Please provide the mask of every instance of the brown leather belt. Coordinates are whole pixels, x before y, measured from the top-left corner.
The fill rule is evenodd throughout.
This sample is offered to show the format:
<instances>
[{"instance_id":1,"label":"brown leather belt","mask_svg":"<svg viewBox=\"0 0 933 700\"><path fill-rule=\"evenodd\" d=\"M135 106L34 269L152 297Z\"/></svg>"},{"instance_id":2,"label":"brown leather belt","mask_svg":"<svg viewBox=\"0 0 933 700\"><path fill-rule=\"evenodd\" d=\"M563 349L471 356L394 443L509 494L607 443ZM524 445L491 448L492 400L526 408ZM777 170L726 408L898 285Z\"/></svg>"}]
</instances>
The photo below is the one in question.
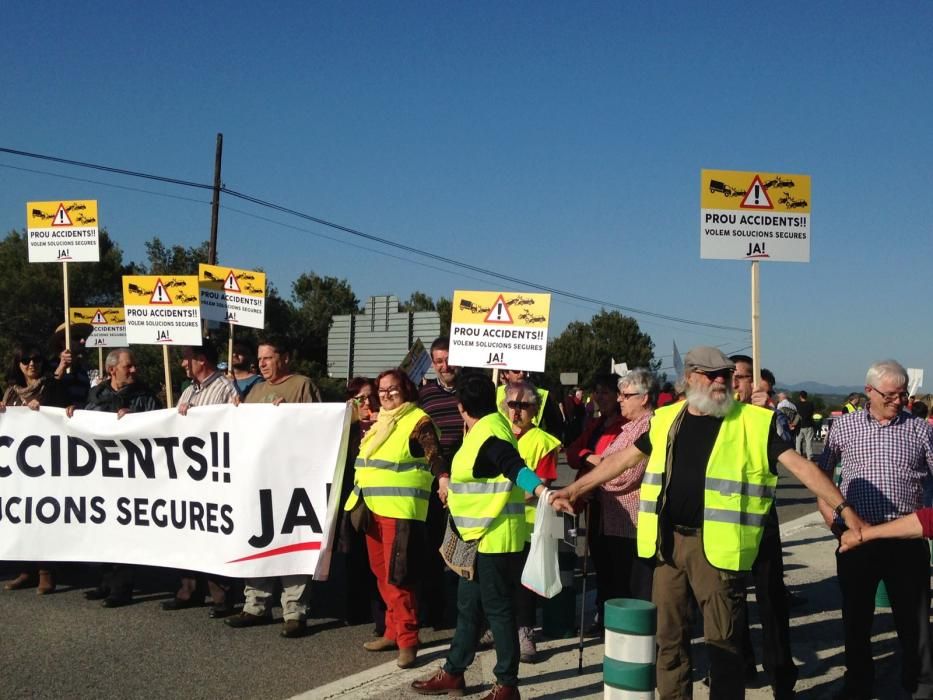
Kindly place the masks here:
<instances>
[{"instance_id":1,"label":"brown leather belt","mask_svg":"<svg viewBox=\"0 0 933 700\"><path fill-rule=\"evenodd\" d=\"M674 524L672 526L673 530L679 534L686 536L697 536L701 534L703 528L688 527Z\"/></svg>"}]
</instances>

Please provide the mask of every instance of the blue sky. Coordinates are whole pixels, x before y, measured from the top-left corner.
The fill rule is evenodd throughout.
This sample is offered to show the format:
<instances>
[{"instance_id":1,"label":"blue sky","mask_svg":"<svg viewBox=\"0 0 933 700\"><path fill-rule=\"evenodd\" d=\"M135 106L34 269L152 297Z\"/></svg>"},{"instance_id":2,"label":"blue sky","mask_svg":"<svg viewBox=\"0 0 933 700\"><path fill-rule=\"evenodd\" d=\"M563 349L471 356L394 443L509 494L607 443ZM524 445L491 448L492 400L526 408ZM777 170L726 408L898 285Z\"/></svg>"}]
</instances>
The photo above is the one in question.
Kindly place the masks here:
<instances>
[{"instance_id":1,"label":"blue sky","mask_svg":"<svg viewBox=\"0 0 933 700\"><path fill-rule=\"evenodd\" d=\"M781 380L859 385L870 362L890 356L931 373L926 389L933 389L933 333L926 293L933 242L933 133L933 2L738 3L403 2L159 3L11 3L6 9L0 146L208 183L212 180L216 133L224 133L223 180L227 187L331 221L479 266L612 303L719 325L750 328L748 263L699 259L699 174L702 167L812 175L811 263L762 263L762 358ZM224 197L219 236L221 264L264 268L282 293L303 270L348 279L358 297L420 290L437 297L459 289L524 290ZM169 243L194 244L209 236L209 193L0 154L0 229L23 228L26 200L96 198L102 221L129 259L143 259L143 242L156 235ZM749 333L703 328L634 314L668 367L672 345L715 344L733 352L750 346ZM575 319L588 320L600 307L553 297L551 335Z\"/></svg>"}]
</instances>

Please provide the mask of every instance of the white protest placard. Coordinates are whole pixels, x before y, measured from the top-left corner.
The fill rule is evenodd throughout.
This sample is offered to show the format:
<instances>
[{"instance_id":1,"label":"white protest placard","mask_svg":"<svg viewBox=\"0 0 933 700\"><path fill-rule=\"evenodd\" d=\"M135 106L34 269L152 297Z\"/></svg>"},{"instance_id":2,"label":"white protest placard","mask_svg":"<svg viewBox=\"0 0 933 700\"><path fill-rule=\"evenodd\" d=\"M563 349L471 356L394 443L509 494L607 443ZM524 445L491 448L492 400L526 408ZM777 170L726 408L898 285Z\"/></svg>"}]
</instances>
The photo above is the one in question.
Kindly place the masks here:
<instances>
[{"instance_id":1,"label":"white protest placard","mask_svg":"<svg viewBox=\"0 0 933 700\"><path fill-rule=\"evenodd\" d=\"M125 324L124 307L72 307L70 310L71 324L90 324L91 331L85 342L85 347L124 347L128 345Z\"/></svg>"},{"instance_id":2,"label":"white protest placard","mask_svg":"<svg viewBox=\"0 0 933 700\"><path fill-rule=\"evenodd\" d=\"M260 329L264 329L264 320L266 277L265 273L213 265L199 264L199 277L201 313L205 319Z\"/></svg>"},{"instance_id":3,"label":"white protest placard","mask_svg":"<svg viewBox=\"0 0 933 700\"><path fill-rule=\"evenodd\" d=\"M29 262L99 262L99 242L98 205L96 200L61 200L49 201L27 202L26 207Z\"/></svg>"},{"instance_id":4,"label":"white protest placard","mask_svg":"<svg viewBox=\"0 0 933 700\"><path fill-rule=\"evenodd\" d=\"M350 411L342 404L217 405L193 407L185 417L173 409L126 415L118 420L116 414L77 410L70 420L62 409L42 407L39 411L10 407L0 417L0 560L32 560L38 555L49 561L119 562L203 571L237 578L307 574L326 579L346 452Z\"/></svg>"},{"instance_id":5,"label":"white protest placard","mask_svg":"<svg viewBox=\"0 0 933 700\"><path fill-rule=\"evenodd\" d=\"M807 175L784 175L766 171L747 172L745 171L701 170L701 259L717 259L810 262L811 177Z\"/></svg>"},{"instance_id":6,"label":"white protest placard","mask_svg":"<svg viewBox=\"0 0 933 700\"><path fill-rule=\"evenodd\" d=\"M152 276L123 276L123 281L126 333L129 344L184 345L202 345L200 309L198 289L198 278L193 276L156 275Z\"/></svg>"},{"instance_id":7,"label":"white protest placard","mask_svg":"<svg viewBox=\"0 0 933 700\"><path fill-rule=\"evenodd\" d=\"M449 364L456 366L494 368L533 371L544 371L550 300L550 294L479 291L454 291L449 356Z\"/></svg>"}]
</instances>

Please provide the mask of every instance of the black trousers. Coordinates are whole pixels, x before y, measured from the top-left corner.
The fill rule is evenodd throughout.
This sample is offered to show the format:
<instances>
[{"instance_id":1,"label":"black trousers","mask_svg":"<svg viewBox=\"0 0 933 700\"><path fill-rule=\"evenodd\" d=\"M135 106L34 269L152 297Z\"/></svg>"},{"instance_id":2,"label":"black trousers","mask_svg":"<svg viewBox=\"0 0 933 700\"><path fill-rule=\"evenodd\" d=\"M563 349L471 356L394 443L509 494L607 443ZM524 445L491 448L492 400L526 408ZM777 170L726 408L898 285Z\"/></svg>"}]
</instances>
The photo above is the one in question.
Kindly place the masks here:
<instances>
[{"instance_id":1,"label":"black trousers","mask_svg":"<svg viewBox=\"0 0 933 700\"><path fill-rule=\"evenodd\" d=\"M604 601L617 598L634 598L650 601L655 560L637 557L637 544L635 539L602 534L597 536L602 541L600 545L606 556L597 572L597 585L603 596Z\"/></svg>"},{"instance_id":2,"label":"black trousers","mask_svg":"<svg viewBox=\"0 0 933 700\"><path fill-rule=\"evenodd\" d=\"M929 630L930 582L930 548L926 540L875 540L844 554L837 553L837 571L842 597L846 668L845 679L846 692L853 698L871 698L874 678L874 667L871 648L871 630L875 610L874 599L879 581L884 581L890 601L901 651L902 687L916 698L933 699L933 657Z\"/></svg>"},{"instance_id":3,"label":"black trousers","mask_svg":"<svg viewBox=\"0 0 933 700\"><path fill-rule=\"evenodd\" d=\"M762 626L762 663L777 697L787 696L798 680L798 669L794 661L790 643L788 594L784 582L783 556L776 511L773 507L766 520L758 555L753 565L751 579L755 587L759 616ZM747 613L743 638L743 655L748 665L755 664Z\"/></svg>"}]
</instances>

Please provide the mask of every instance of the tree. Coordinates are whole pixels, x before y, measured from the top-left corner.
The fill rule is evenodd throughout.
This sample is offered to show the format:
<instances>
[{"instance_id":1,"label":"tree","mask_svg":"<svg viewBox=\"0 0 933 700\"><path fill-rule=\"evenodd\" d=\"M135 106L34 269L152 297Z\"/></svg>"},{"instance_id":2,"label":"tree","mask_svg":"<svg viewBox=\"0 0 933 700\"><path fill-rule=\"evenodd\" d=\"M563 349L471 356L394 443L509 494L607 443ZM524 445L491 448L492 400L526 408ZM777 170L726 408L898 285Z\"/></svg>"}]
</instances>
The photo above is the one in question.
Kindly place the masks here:
<instances>
[{"instance_id":1,"label":"tree","mask_svg":"<svg viewBox=\"0 0 933 700\"><path fill-rule=\"evenodd\" d=\"M327 338L333 316L360 313L360 304L347 280L320 276L311 272L301 274L292 285L291 320L287 329L281 329L294 346L297 361L304 372L313 377L326 376Z\"/></svg>"},{"instance_id":2,"label":"tree","mask_svg":"<svg viewBox=\"0 0 933 700\"><path fill-rule=\"evenodd\" d=\"M131 263L132 274L153 275L165 274L184 275L198 275L200 263L207 263L209 251L209 241L204 241L198 246L185 247L180 245L166 246L157 236L145 243L148 265Z\"/></svg>"},{"instance_id":3,"label":"tree","mask_svg":"<svg viewBox=\"0 0 933 700\"><path fill-rule=\"evenodd\" d=\"M419 291L414 291L410 296L408 300L399 304L399 311L404 312L434 311L438 312L440 319L440 336L449 336L450 331L452 303L451 299L446 297L440 297L435 303L431 296Z\"/></svg>"},{"instance_id":4,"label":"tree","mask_svg":"<svg viewBox=\"0 0 933 700\"><path fill-rule=\"evenodd\" d=\"M656 371L660 366L660 361L653 358L653 340L640 330L637 321L616 311L607 312L602 310L587 323L577 321L570 323L562 333L549 343L546 364L546 373L550 381L557 385L560 372L578 372L581 385L589 386L596 374L608 372L613 359L617 362L626 362L630 368L643 367Z\"/></svg>"},{"instance_id":5,"label":"tree","mask_svg":"<svg viewBox=\"0 0 933 700\"><path fill-rule=\"evenodd\" d=\"M16 342L36 345L53 356L62 349L63 333L56 338L55 329L64 322L63 289L63 277L61 264L28 262L28 239L25 231L13 230L0 243L0 294L5 301L0 321L0 362L6 363ZM105 230L100 230L100 263L73 263L69 265L69 300L72 307L122 305L122 252Z\"/></svg>"}]
</instances>

